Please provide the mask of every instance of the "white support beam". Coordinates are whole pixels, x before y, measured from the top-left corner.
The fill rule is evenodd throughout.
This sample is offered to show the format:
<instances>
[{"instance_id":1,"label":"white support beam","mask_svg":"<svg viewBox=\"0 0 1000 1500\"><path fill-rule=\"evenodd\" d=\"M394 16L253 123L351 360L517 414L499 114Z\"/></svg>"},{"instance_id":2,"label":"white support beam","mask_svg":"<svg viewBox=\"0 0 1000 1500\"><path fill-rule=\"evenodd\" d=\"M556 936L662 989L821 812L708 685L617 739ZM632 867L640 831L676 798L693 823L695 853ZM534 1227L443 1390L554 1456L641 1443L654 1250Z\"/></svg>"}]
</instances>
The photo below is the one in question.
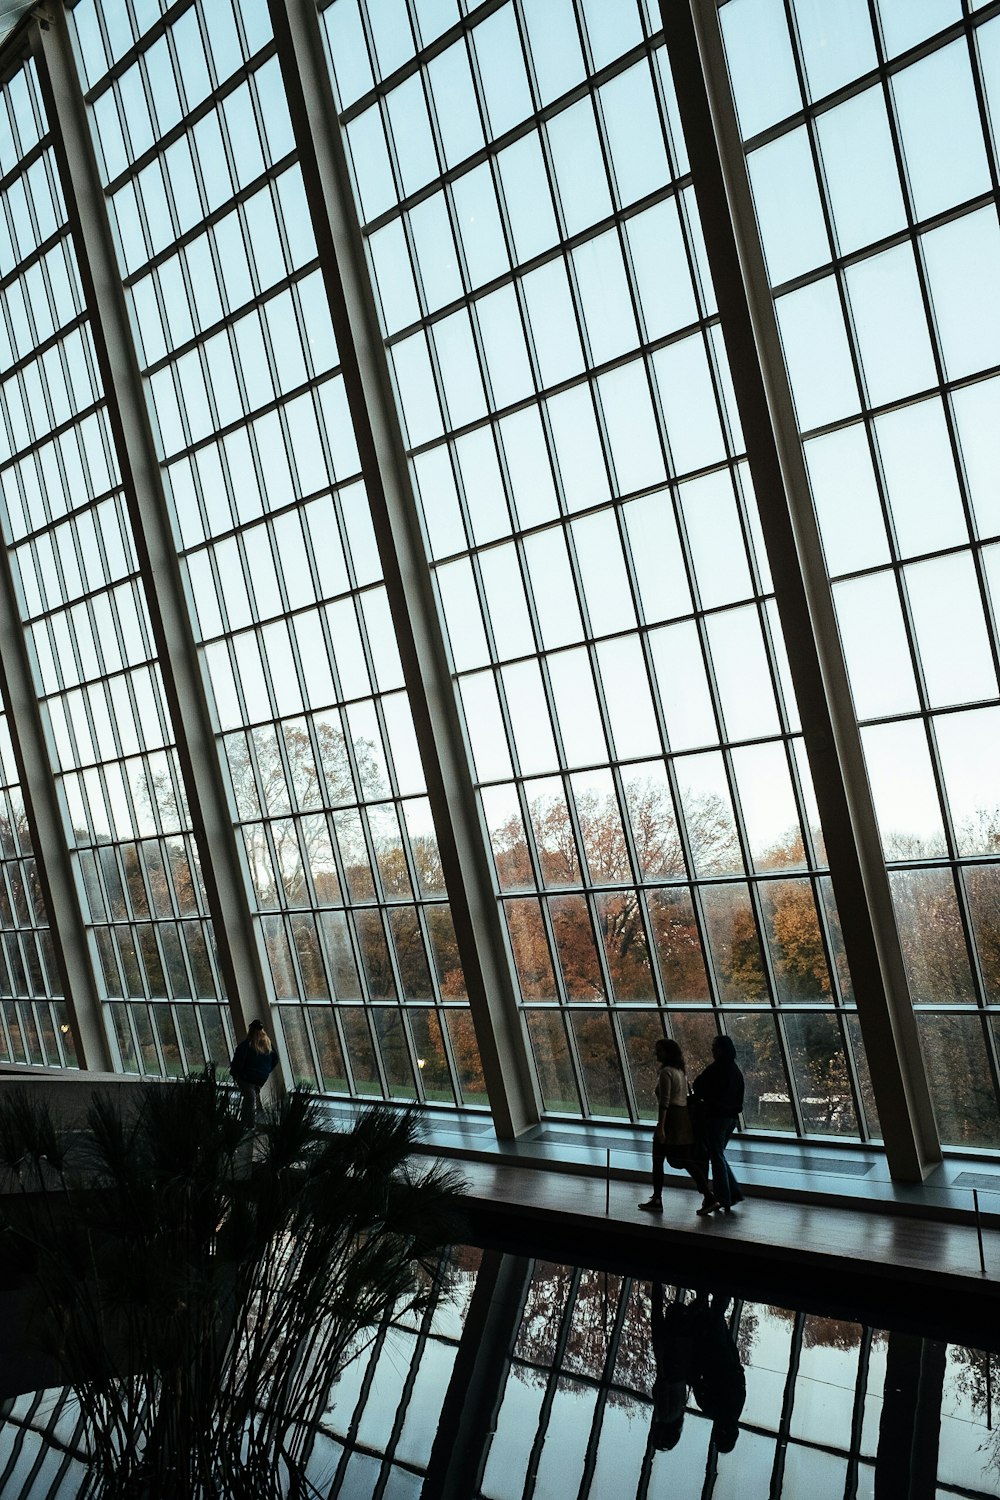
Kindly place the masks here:
<instances>
[{"instance_id":1,"label":"white support beam","mask_svg":"<svg viewBox=\"0 0 1000 1500\"><path fill-rule=\"evenodd\" d=\"M8 727L36 864L37 876L47 912L54 953L80 1068L101 1072L111 1071L114 1065L83 913L82 894L67 838L67 815L54 774L55 756L46 736L7 547L0 545L0 688L7 711Z\"/></svg>"},{"instance_id":2,"label":"white support beam","mask_svg":"<svg viewBox=\"0 0 1000 1500\"><path fill-rule=\"evenodd\" d=\"M324 277L401 660L426 780L485 1079L498 1137L514 1138L538 1122L541 1107L527 1058L527 1041L518 1010L509 955L430 576L359 224L315 0L268 0L304 184Z\"/></svg>"},{"instance_id":3,"label":"white support beam","mask_svg":"<svg viewBox=\"0 0 1000 1500\"><path fill-rule=\"evenodd\" d=\"M890 1170L895 1180L919 1182L942 1158L861 743L772 298L756 222L746 162L729 81L715 0L660 0L667 47L760 516L790 668L827 849L831 876Z\"/></svg>"}]
</instances>

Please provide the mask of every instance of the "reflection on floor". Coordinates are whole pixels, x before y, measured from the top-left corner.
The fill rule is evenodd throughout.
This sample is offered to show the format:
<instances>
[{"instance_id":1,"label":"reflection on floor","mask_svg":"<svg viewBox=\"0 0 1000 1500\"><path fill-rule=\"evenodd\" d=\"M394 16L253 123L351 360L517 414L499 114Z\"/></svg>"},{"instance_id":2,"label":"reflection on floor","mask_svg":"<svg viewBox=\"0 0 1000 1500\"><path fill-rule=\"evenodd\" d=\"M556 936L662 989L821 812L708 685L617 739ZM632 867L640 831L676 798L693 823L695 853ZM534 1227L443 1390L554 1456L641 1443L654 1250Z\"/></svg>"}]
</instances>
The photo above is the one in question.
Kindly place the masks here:
<instances>
[{"instance_id":1,"label":"reflection on floor","mask_svg":"<svg viewBox=\"0 0 1000 1500\"><path fill-rule=\"evenodd\" d=\"M1000 1434L995 1430L993 1405L1000 1358L971 1347L765 1301L737 1300L723 1285L678 1286L664 1263L661 1282L470 1247L456 1250L452 1291L420 1320L386 1321L336 1382L313 1451L310 1475L320 1495L349 1500L607 1500L667 1496L675 1500L834 1500L889 1495L996 1497L1000 1475ZM0 1494L7 1500L70 1500L83 1484L74 1405L65 1392L47 1392L6 1402L0 1431Z\"/></svg>"}]
</instances>

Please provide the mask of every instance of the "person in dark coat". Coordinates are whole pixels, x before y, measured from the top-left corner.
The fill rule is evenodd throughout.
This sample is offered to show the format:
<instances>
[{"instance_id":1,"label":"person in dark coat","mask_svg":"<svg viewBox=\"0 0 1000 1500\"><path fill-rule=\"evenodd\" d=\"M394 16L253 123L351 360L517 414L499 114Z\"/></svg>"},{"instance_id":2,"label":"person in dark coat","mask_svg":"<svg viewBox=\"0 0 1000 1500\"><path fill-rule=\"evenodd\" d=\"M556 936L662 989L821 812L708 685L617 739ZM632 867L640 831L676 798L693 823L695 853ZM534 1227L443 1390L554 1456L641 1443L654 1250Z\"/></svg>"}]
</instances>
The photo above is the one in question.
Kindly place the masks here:
<instances>
[{"instance_id":1,"label":"person in dark coat","mask_svg":"<svg viewBox=\"0 0 1000 1500\"><path fill-rule=\"evenodd\" d=\"M693 1305L684 1303L681 1292L669 1303L665 1301L663 1283L656 1282L651 1285L651 1338L656 1370L653 1394L651 1442L656 1451L666 1451L675 1447L680 1440L689 1392L693 1376L696 1331Z\"/></svg>"},{"instance_id":2,"label":"person in dark coat","mask_svg":"<svg viewBox=\"0 0 1000 1500\"><path fill-rule=\"evenodd\" d=\"M241 1122L246 1129L253 1129L256 1123L261 1091L278 1063L277 1055L262 1022L255 1020L250 1023L246 1039L239 1043L233 1055L230 1066L231 1075L242 1095Z\"/></svg>"},{"instance_id":3,"label":"person in dark coat","mask_svg":"<svg viewBox=\"0 0 1000 1500\"><path fill-rule=\"evenodd\" d=\"M692 1393L699 1408L712 1422L712 1440L719 1452L728 1453L734 1448L739 1435L739 1418L746 1400L746 1379L739 1351L726 1319L729 1298L716 1293L709 1295L699 1291L692 1310L692 1321L695 1339L693 1365Z\"/></svg>"},{"instance_id":4,"label":"person in dark coat","mask_svg":"<svg viewBox=\"0 0 1000 1500\"><path fill-rule=\"evenodd\" d=\"M693 1085L693 1094L700 1107L700 1128L710 1160L714 1197L722 1211L729 1215L734 1205L742 1201L743 1195L725 1156L726 1147L738 1124L738 1117L744 1105L744 1077L735 1060L735 1045L730 1037L718 1034L713 1041L712 1049L714 1061L698 1076Z\"/></svg>"}]
</instances>

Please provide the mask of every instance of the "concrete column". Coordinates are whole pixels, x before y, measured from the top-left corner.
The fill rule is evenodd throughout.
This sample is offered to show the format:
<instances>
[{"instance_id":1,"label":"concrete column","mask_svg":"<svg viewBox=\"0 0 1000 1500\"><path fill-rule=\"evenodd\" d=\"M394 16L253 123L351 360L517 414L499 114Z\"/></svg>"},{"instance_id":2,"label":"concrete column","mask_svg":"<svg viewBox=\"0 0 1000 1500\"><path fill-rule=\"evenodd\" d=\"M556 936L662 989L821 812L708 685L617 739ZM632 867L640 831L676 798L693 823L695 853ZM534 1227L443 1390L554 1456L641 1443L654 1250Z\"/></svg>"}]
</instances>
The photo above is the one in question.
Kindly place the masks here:
<instances>
[{"instance_id":1,"label":"concrete column","mask_svg":"<svg viewBox=\"0 0 1000 1500\"><path fill-rule=\"evenodd\" d=\"M832 880L890 1169L895 1180L919 1182L941 1159L941 1150L911 1002L876 818L837 625L753 204L714 0L660 0L666 41L720 315L774 588L826 844Z\"/></svg>"},{"instance_id":2,"label":"concrete column","mask_svg":"<svg viewBox=\"0 0 1000 1500\"><path fill-rule=\"evenodd\" d=\"M938 1492L937 1475L941 1412L947 1345L896 1331L888 1334L885 1387L875 1464L874 1491L877 1500L934 1500Z\"/></svg>"},{"instance_id":3,"label":"concrete column","mask_svg":"<svg viewBox=\"0 0 1000 1500\"><path fill-rule=\"evenodd\" d=\"M36 32L36 56L41 92L54 135L55 151L85 294L155 644L200 859L221 973L234 1026L241 1035L249 1019L259 1017L273 1035L269 1001L270 987L250 909L247 884L218 752L205 677L196 646L184 581L171 528L162 476L144 393L87 114L63 8L57 4Z\"/></svg>"},{"instance_id":4,"label":"concrete column","mask_svg":"<svg viewBox=\"0 0 1000 1500\"><path fill-rule=\"evenodd\" d=\"M53 950L79 1064L84 1070L111 1071L113 1062L83 911L82 894L67 837L68 816L52 771L57 759L46 735L14 584L8 548L0 545L0 688L7 711L8 727L36 864L37 875L48 915Z\"/></svg>"},{"instance_id":5,"label":"concrete column","mask_svg":"<svg viewBox=\"0 0 1000 1500\"><path fill-rule=\"evenodd\" d=\"M352 190L315 0L268 0L307 199L318 249L414 724L421 755L484 1074L498 1137L514 1138L538 1122L541 1107L526 1055L527 1044L518 1010L506 938L423 543L413 489Z\"/></svg>"},{"instance_id":6,"label":"concrete column","mask_svg":"<svg viewBox=\"0 0 1000 1500\"><path fill-rule=\"evenodd\" d=\"M488 1249L484 1252L428 1463L420 1500L465 1500L476 1492L503 1393L509 1358L518 1330L531 1273L531 1260Z\"/></svg>"}]
</instances>

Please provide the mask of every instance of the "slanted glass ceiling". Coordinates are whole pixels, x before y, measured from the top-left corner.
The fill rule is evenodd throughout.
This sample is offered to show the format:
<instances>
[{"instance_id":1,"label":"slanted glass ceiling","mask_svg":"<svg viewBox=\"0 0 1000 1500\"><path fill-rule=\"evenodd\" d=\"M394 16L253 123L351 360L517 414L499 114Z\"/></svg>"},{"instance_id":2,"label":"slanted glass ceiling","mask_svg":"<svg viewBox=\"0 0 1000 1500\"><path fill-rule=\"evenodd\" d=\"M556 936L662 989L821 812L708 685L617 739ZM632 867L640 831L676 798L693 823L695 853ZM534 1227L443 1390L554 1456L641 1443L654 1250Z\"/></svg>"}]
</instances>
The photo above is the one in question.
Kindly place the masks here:
<instances>
[{"instance_id":1,"label":"slanted glass ceiling","mask_svg":"<svg viewBox=\"0 0 1000 1500\"><path fill-rule=\"evenodd\" d=\"M945 1139L995 1147L1000 1140L996 1003L1000 1000L1000 807L996 750L1000 724L996 607L1000 599L998 476L1000 417L1000 226L997 215L1000 24L993 6L934 3L850 0L835 5L729 0L720 16L762 239L845 651L939 1125Z\"/></svg>"},{"instance_id":2,"label":"slanted glass ceiling","mask_svg":"<svg viewBox=\"0 0 1000 1500\"><path fill-rule=\"evenodd\" d=\"M666 1030L701 1064L718 1029L732 1034L748 1077L747 1125L765 1130L878 1138L878 1121L662 32L652 0L331 0L318 15L457 704L516 992L521 1039L547 1113L637 1121L651 1116L651 1044ZM227 785L234 843L288 1072L332 1092L484 1107L488 1102L437 839L344 386L296 143L265 0L82 0L70 10L73 46L161 470L152 498L170 514ZM750 175L943 1139L997 1145L995 725L1000 707L994 614L1000 308L995 282L997 162L990 108L1000 84L997 5L729 0L719 10ZM71 231L30 59L37 33L10 62L0 126L4 533L66 813L66 848L76 879L112 1045L122 1068L160 1073L227 1056L232 1033L199 862L215 857L191 822L126 502ZM42 957L3 985L9 1057L31 1053L12 1025L42 1027L34 1056L60 1060L55 971ZM13 902L14 930L45 933L40 904Z\"/></svg>"}]
</instances>

